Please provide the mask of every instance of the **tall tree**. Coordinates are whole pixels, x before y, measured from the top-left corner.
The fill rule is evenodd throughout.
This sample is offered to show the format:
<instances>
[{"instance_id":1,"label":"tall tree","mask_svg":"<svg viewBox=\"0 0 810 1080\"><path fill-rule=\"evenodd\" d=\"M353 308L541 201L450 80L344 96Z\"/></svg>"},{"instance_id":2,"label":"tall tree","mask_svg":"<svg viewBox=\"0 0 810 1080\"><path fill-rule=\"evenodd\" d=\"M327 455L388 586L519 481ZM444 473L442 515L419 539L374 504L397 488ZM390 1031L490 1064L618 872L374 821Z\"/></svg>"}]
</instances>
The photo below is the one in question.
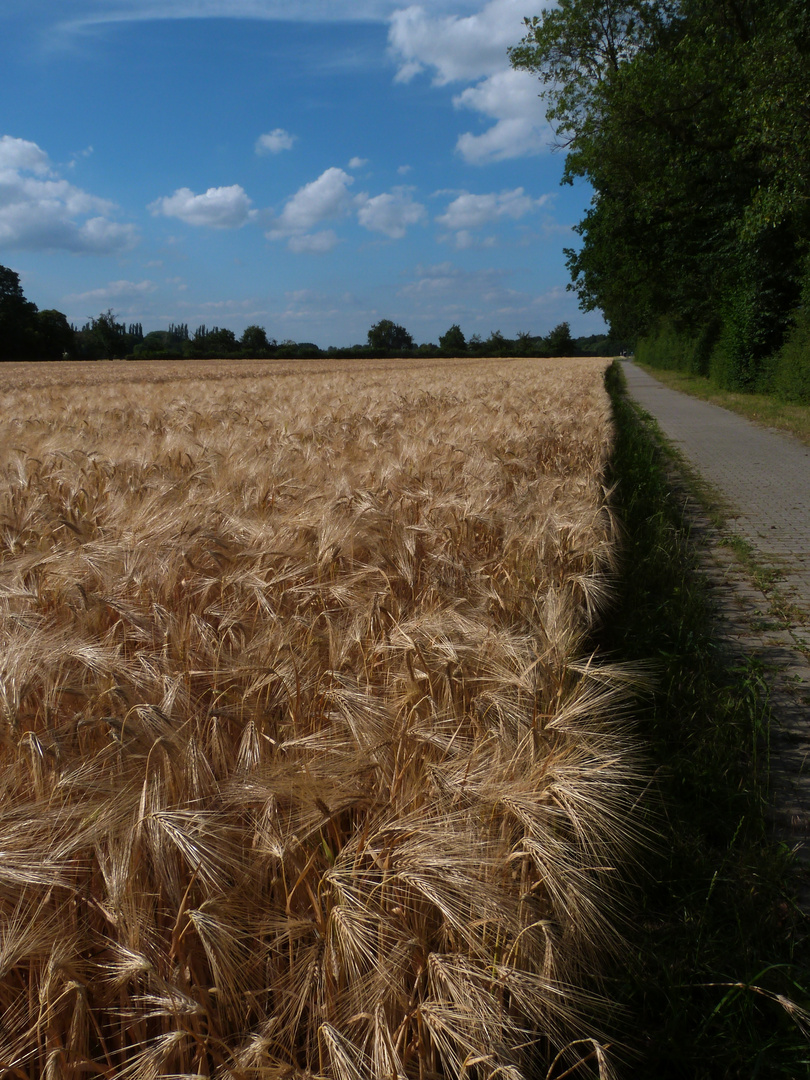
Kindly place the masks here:
<instances>
[{"instance_id":1,"label":"tall tree","mask_svg":"<svg viewBox=\"0 0 810 1080\"><path fill-rule=\"evenodd\" d=\"M28 359L35 355L36 347L36 324L37 306L25 298L17 272L0 265L0 360Z\"/></svg>"},{"instance_id":2,"label":"tall tree","mask_svg":"<svg viewBox=\"0 0 810 1080\"><path fill-rule=\"evenodd\" d=\"M374 351L383 353L406 352L414 348L413 338L405 328L388 319L383 319L371 327L368 332L368 345Z\"/></svg>"},{"instance_id":3,"label":"tall tree","mask_svg":"<svg viewBox=\"0 0 810 1080\"><path fill-rule=\"evenodd\" d=\"M564 181L586 178L594 188L593 202L577 228L583 244L566 252L574 286L584 309L601 308L615 333L628 338L646 333L667 318L685 335L698 336L714 325L726 357L728 381L752 386L764 358L781 344L799 299L804 255L808 245L808 188L810 156L810 18L806 3L790 0L563 0L557 7L528 22L526 37L511 53L514 66L535 72L544 84L549 116L567 153Z\"/></svg>"}]
</instances>

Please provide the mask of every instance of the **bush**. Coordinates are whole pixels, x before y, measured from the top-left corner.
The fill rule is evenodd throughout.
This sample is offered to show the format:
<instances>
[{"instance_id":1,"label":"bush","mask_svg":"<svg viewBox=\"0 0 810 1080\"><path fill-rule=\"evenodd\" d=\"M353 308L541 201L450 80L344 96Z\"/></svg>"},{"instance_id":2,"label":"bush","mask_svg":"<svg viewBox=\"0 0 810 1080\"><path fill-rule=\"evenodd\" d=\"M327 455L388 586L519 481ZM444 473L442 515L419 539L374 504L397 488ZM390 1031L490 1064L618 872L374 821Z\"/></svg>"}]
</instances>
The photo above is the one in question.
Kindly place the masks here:
<instances>
[{"instance_id":1,"label":"bush","mask_svg":"<svg viewBox=\"0 0 810 1080\"><path fill-rule=\"evenodd\" d=\"M772 379L773 392L778 397L787 402L810 405L810 310L806 305L801 311L794 326L785 344L776 356Z\"/></svg>"}]
</instances>

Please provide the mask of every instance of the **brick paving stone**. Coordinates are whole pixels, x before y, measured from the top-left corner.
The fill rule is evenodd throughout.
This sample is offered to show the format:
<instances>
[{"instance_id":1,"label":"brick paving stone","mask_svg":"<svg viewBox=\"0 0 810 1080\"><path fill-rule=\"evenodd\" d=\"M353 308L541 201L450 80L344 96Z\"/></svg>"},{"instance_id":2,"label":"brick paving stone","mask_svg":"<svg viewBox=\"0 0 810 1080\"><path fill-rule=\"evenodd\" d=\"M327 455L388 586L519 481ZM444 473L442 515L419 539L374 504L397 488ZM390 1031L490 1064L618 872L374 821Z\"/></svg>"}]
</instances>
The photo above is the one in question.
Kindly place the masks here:
<instances>
[{"instance_id":1,"label":"brick paving stone","mask_svg":"<svg viewBox=\"0 0 810 1080\"><path fill-rule=\"evenodd\" d=\"M737 414L669 388L628 360L623 365L630 395L656 420L667 439L722 499L730 529L748 541L762 562L779 571L778 590L799 612L791 626L775 620L769 598L753 585L699 510L693 507L700 535L705 538L704 568L713 587L720 619L719 637L735 656L758 656L770 674L772 718L770 787L775 834L791 846L805 865L810 865L810 601L810 447L781 432L757 426ZM810 886L806 880L800 888L800 903L810 912Z\"/></svg>"}]
</instances>

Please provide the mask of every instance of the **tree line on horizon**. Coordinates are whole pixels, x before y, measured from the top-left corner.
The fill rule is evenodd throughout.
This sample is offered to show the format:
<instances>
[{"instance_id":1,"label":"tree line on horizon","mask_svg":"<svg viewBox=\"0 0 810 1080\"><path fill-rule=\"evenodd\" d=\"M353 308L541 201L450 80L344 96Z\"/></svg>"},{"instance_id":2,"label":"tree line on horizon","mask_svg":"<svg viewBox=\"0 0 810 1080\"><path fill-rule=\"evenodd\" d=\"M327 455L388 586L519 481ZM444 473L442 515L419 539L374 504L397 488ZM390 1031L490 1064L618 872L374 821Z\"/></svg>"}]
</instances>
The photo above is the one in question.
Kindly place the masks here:
<instances>
[{"instance_id":1,"label":"tree line on horizon","mask_svg":"<svg viewBox=\"0 0 810 1080\"><path fill-rule=\"evenodd\" d=\"M656 365L702 374L726 389L769 392L791 401L810 402L810 7L805 0L563 0L527 22L525 37L510 53L512 66L539 76L559 146L566 154L563 184L584 178L593 188L592 202L576 229L583 243L565 253L582 309L602 311L614 336L634 342L636 355Z\"/></svg>"},{"instance_id":2,"label":"tree line on horizon","mask_svg":"<svg viewBox=\"0 0 810 1080\"><path fill-rule=\"evenodd\" d=\"M298 359L367 357L534 356L577 356L619 352L626 346L601 334L572 338L568 322L559 323L546 335L539 336L526 332L509 339L496 329L485 340L475 333L467 340L458 324L453 324L436 342L417 345L409 331L389 319L382 319L369 329L366 342L347 347L332 346L322 349L314 343L269 338L264 327L249 325L238 339L231 329L201 325L191 332L187 323L170 324L167 330L157 330L144 334L141 322L125 324L110 310L88 320L80 329L70 323L64 314L55 310L41 310L24 296L16 271L0 266L0 361L16 360L111 359Z\"/></svg>"}]
</instances>

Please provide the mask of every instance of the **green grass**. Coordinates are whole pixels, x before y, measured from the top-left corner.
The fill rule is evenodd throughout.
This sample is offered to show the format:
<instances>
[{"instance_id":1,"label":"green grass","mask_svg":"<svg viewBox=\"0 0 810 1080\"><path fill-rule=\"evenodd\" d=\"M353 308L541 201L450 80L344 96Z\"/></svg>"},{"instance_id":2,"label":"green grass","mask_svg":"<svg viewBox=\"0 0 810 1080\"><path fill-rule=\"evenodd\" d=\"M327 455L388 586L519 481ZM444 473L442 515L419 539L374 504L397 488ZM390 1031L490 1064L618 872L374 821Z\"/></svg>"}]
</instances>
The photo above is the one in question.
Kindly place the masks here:
<instances>
[{"instance_id":1,"label":"green grass","mask_svg":"<svg viewBox=\"0 0 810 1080\"><path fill-rule=\"evenodd\" d=\"M637 1055L629 1061L628 1075L659 1078L810 1077L810 1046L790 1010L808 1006L807 921L795 904L796 873L790 852L770 839L765 817L768 794L769 706L762 669L751 660L731 668L713 636L711 599L707 583L698 570L695 546L679 500L666 477L666 454L652 424L625 397L619 364L607 373L618 428L615 455L616 504L626 530L621 599L602 635L601 646L618 657L655 665L655 691L639 706L639 732L647 746L655 778L652 805L658 804L659 850L649 858L640 883L632 965L615 976L616 1002L628 1010L630 1041Z\"/></svg>"},{"instance_id":2,"label":"green grass","mask_svg":"<svg viewBox=\"0 0 810 1080\"><path fill-rule=\"evenodd\" d=\"M763 426L776 428L792 434L810 446L810 406L784 403L769 395L741 393L719 389L705 377L683 372L654 368L645 364L638 365L665 385L735 412Z\"/></svg>"}]
</instances>

